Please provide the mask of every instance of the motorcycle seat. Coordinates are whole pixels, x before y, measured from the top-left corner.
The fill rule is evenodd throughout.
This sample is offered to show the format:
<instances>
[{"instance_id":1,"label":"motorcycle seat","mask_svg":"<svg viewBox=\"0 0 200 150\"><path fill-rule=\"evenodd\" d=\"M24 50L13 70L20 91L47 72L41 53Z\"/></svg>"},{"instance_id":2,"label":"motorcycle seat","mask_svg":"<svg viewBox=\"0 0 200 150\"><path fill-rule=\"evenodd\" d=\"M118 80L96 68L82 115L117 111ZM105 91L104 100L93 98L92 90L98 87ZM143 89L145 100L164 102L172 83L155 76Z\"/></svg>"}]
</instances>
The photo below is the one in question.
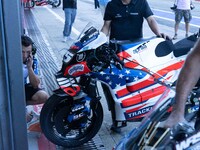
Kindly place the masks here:
<instances>
[{"instance_id":1,"label":"motorcycle seat","mask_svg":"<svg viewBox=\"0 0 200 150\"><path fill-rule=\"evenodd\" d=\"M172 41L170 40L167 40L160 42L157 46L155 50L155 54L157 57L161 57L165 56L169 54L173 51L174 51L175 47Z\"/></svg>"},{"instance_id":2,"label":"motorcycle seat","mask_svg":"<svg viewBox=\"0 0 200 150\"><path fill-rule=\"evenodd\" d=\"M189 36L191 37L185 38L183 39L174 44L175 48L173 52L175 57L180 57L178 56L186 55L191 49L191 47L192 49L194 45L197 40L197 37L194 35Z\"/></svg>"}]
</instances>

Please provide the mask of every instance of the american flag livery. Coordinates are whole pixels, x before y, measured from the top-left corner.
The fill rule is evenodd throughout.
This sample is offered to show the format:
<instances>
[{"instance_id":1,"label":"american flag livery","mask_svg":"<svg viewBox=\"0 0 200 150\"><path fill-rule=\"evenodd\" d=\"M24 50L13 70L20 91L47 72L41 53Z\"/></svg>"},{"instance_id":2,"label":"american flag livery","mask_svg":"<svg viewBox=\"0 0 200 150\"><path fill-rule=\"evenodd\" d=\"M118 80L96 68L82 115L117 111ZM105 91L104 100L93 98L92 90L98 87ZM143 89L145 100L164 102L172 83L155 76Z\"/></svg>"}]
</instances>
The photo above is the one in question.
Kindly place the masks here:
<instances>
[{"instance_id":1,"label":"american flag livery","mask_svg":"<svg viewBox=\"0 0 200 150\"><path fill-rule=\"evenodd\" d=\"M147 68L141 65L142 61L139 59L134 59L140 57L139 54L143 55L149 51L149 53L155 53L148 49L149 45L148 41L144 43L139 43L139 46L135 45L127 45L122 48L127 48L118 53L119 58L124 61L125 66L121 71L113 65L111 67L112 69L109 68L99 73L93 73L90 75L97 78L102 82L106 83L109 87L115 103L116 116L116 120L120 121L121 120L133 120L142 119L146 114L154 105L158 99L163 93L167 88L156 81L169 81L177 75L184 62L183 60L174 61L170 60L164 61L163 65L158 66L152 69L155 72L150 72ZM154 51L156 45L150 45ZM155 58L158 59L164 59L162 58ZM124 116L121 115L124 114Z\"/></svg>"},{"instance_id":2,"label":"american flag livery","mask_svg":"<svg viewBox=\"0 0 200 150\"><path fill-rule=\"evenodd\" d=\"M114 66L112 66L112 71L111 73L109 68L99 73L92 73L91 77L92 76L94 76L103 82L109 85L110 89L112 92L115 101L118 106L118 107L124 111L124 115L126 119L135 119L143 117L152 107L155 103L156 102L155 98L160 95L165 91L165 87L155 82L154 81L148 73L141 70L125 68L121 70L118 69ZM140 86L137 86L134 90L134 84ZM118 108L117 111L120 112ZM119 116L121 115L117 115L117 117Z\"/></svg>"}]
</instances>

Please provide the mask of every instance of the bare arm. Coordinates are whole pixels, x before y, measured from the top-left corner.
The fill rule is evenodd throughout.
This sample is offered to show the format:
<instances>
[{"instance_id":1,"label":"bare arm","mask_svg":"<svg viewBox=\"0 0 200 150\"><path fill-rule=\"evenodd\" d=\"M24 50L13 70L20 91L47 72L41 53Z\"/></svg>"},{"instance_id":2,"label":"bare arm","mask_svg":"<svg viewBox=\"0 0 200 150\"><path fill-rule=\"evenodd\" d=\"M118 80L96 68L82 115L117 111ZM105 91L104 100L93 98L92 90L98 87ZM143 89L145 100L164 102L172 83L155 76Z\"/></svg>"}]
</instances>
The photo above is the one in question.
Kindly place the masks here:
<instances>
[{"instance_id":1,"label":"bare arm","mask_svg":"<svg viewBox=\"0 0 200 150\"><path fill-rule=\"evenodd\" d=\"M149 26L152 31L156 36L163 37L165 39L170 39L168 36L163 33L160 33L157 22L156 21L154 17L152 16L150 16L146 19Z\"/></svg>"},{"instance_id":2,"label":"bare arm","mask_svg":"<svg viewBox=\"0 0 200 150\"><path fill-rule=\"evenodd\" d=\"M39 87L40 81L37 75L36 76L32 68L30 68L29 70L28 68L29 78L30 82L33 87L35 88Z\"/></svg>"},{"instance_id":3,"label":"bare arm","mask_svg":"<svg viewBox=\"0 0 200 150\"><path fill-rule=\"evenodd\" d=\"M193 87L194 87L198 80L200 76L200 40L198 40L198 41L194 47L194 48L187 57L187 58L183 67L179 75L176 87L175 103L173 107L173 110L171 114L165 123L165 127L171 127L179 122L183 122L185 121L184 116L185 105L187 98Z\"/></svg>"},{"instance_id":4,"label":"bare arm","mask_svg":"<svg viewBox=\"0 0 200 150\"><path fill-rule=\"evenodd\" d=\"M176 87L176 98L175 96L176 102L174 107L174 111L178 111L178 113L184 114L185 103L190 92L197 82L200 76L200 42L199 39L197 43L194 47L194 48L188 56L182 69L179 76Z\"/></svg>"},{"instance_id":5,"label":"bare arm","mask_svg":"<svg viewBox=\"0 0 200 150\"><path fill-rule=\"evenodd\" d=\"M146 19L149 26L153 33L158 36L160 34L157 23L154 17L152 16L150 16Z\"/></svg>"},{"instance_id":6,"label":"bare arm","mask_svg":"<svg viewBox=\"0 0 200 150\"><path fill-rule=\"evenodd\" d=\"M104 21L104 24L101 30L102 32L106 34L106 36L108 36L110 31L110 27L111 21Z\"/></svg>"}]
</instances>

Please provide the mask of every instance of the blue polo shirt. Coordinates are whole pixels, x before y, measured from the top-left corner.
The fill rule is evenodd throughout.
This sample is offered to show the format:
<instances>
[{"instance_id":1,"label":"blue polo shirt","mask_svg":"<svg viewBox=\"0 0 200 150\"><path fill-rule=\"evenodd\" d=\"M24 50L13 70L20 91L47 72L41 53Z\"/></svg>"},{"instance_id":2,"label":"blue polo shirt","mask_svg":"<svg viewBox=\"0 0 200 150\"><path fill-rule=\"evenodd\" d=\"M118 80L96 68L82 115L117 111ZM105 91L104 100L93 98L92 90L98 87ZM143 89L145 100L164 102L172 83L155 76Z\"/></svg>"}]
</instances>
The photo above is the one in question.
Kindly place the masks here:
<instances>
[{"instance_id":1,"label":"blue polo shirt","mask_svg":"<svg viewBox=\"0 0 200 150\"><path fill-rule=\"evenodd\" d=\"M153 15L153 13L150 8L146 0L132 0L128 5L124 5L121 0L112 0L107 4L104 16L104 20L107 21L111 20L111 26L110 35L110 39L116 38L114 39L119 40L128 40L135 39L143 37L143 30L142 32L143 22L144 18L148 18L149 16Z\"/></svg>"}]
</instances>

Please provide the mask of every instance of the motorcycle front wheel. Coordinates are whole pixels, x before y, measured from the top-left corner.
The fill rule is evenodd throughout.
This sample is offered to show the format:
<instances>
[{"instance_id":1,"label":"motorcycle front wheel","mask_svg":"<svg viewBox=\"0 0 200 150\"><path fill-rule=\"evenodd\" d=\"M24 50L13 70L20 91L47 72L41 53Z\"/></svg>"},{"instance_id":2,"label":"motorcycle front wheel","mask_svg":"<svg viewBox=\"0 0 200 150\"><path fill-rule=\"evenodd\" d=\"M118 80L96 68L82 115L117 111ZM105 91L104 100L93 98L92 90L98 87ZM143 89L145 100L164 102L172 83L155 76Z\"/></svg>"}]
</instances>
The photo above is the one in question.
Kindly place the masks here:
<instances>
[{"instance_id":1,"label":"motorcycle front wheel","mask_svg":"<svg viewBox=\"0 0 200 150\"><path fill-rule=\"evenodd\" d=\"M56 95L52 95L47 101L44 105L41 111L40 118L40 123L42 131L48 140L57 145L65 147L76 147L81 145L87 142L93 138L98 132L102 124L103 118L103 109L101 104L99 101L95 108L91 108L91 110L89 114L83 119L72 119L75 117L79 116L85 112L77 113L75 116L71 106L68 99L71 97L60 97Z\"/></svg>"}]
</instances>

